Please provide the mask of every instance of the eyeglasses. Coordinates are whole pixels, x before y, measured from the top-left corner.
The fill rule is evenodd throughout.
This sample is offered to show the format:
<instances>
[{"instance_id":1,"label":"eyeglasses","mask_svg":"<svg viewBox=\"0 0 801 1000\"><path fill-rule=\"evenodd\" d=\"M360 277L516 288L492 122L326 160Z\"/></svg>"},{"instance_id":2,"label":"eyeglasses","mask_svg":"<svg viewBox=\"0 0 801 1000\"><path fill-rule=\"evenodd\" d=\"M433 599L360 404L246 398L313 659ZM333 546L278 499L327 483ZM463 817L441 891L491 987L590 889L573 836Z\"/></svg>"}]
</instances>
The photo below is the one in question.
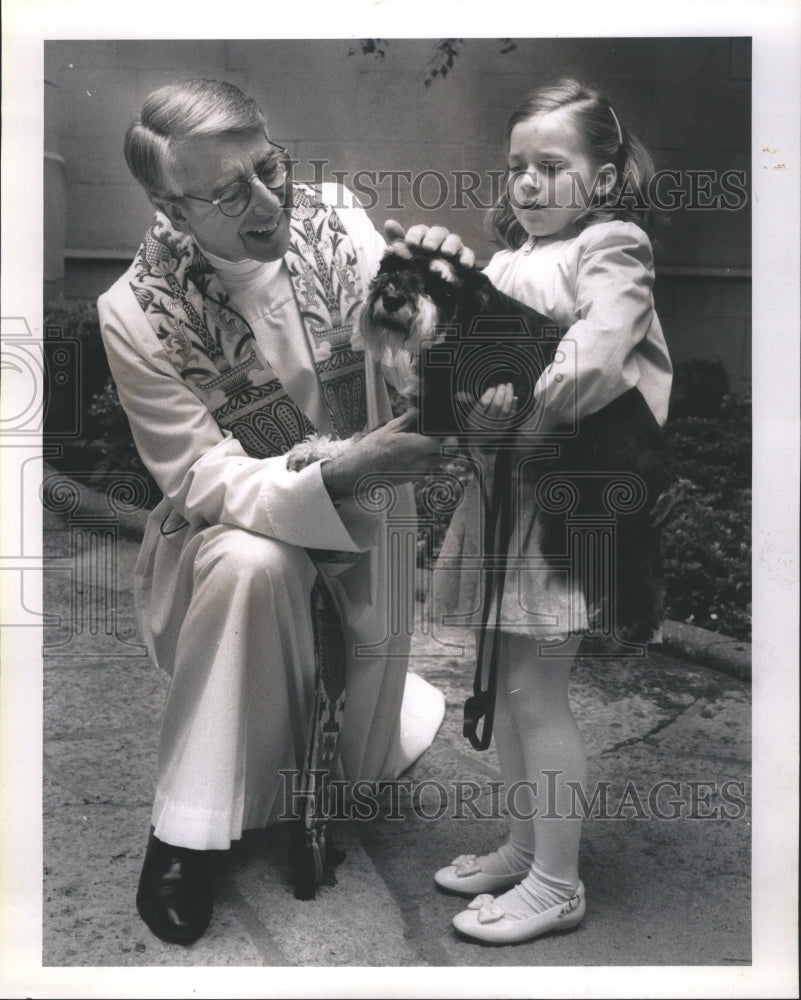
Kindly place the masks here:
<instances>
[{"instance_id":1,"label":"eyeglasses","mask_svg":"<svg viewBox=\"0 0 801 1000\"><path fill-rule=\"evenodd\" d=\"M291 160L285 148L275 143L271 144L280 152L266 159L257 172L253 174L249 178L234 182L224 188L218 198L210 199L188 194L180 196L213 205L219 209L222 214L228 217L237 217L244 213L250 203L252 196L252 180L256 178L271 191L281 190L285 185L291 168Z\"/></svg>"}]
</instances>

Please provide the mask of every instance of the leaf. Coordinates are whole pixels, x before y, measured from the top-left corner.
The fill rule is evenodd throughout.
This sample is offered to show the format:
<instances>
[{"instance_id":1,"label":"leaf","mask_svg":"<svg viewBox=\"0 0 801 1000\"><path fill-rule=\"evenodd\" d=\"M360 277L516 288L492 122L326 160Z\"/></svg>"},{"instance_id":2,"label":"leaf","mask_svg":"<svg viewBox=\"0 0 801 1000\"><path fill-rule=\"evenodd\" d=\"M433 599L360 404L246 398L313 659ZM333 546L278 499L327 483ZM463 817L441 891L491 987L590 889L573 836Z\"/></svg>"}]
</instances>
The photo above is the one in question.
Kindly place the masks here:
<instances>
[{"instance_id":1,"label":"leaf","mask_svg":"<svg viewBox=\"0 0 801 1000\"><path fill-rule=\"evenodd\" d=\"M377 59L381 59L385 56L387 47L389 46L389 42L385 39L360 39L355 47L351 47L348 52L348 56L352 56L359 51L365 55L374 55Z\"/></svg>"},{"instance_id":2,"label":"leaf","mask_svg":"<svg viewBox=\"0 0 801 1000\"><path fill-rule=\"evenodd\" d=\"M464 44L463 39L443 39L436 42L434 55L429 63L424 82L428 88L436 76L444 77L453 67L454 62L460 53L461 48Z\"/></svg>"}]
</instances>

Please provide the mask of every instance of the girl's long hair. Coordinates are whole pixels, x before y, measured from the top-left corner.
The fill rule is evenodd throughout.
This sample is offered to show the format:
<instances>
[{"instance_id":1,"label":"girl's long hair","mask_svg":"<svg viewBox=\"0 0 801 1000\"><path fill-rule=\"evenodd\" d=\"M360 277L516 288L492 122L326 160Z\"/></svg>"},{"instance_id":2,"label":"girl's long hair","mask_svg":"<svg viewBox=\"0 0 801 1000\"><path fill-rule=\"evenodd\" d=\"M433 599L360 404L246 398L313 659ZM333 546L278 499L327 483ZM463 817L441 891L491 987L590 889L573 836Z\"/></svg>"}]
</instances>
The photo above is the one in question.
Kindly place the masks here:
<instances>
[{"instance_id":1,"label":"girl's long hair","mask_svg":"<svg viewBox=\"0 0 801 1000\"><path fill-rule=\"evenodd\" d=\"M517 125L559 109L567 109L584 144L587 155L599 164L612 163L617 169L617 178L614 187L605 194L596 196L580 222L585 226L602 221L621 220L635 222L648 233L654 225L654 209L647 190L654 173L652 159L642 143L620 122L607 97L599 90L567 77L554 85L539 89L529 96L517 107L508 120L506 132L506 147L508 152L512 131ZM504 246L516 250L527 241L528 235L514 214L508 190L509 170L507 166L500 197L490 216L493 233Z\"/></svg>"}]
</instances>

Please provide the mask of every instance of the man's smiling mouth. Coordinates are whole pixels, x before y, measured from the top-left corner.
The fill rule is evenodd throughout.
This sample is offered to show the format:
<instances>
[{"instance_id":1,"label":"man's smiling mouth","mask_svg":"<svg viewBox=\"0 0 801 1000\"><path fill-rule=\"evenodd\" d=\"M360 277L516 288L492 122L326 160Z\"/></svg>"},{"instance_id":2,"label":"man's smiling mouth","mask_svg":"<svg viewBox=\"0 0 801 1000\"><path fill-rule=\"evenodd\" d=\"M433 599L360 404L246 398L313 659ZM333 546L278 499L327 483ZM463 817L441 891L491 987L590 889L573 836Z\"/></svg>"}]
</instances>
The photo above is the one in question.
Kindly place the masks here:
<instances>
[{"instance_id":1,"label":"man's smiling mouth","mask_svg":"<svg viewBox=\"0 0 801 1000\"><path fill-rule=\"evenodd\" d=\"M281 221L280 215L276 220L260 228L253 228L248 230L248 235L252 235L263 238L271 235L277 231Z\"/></svg>"}]
</instances>

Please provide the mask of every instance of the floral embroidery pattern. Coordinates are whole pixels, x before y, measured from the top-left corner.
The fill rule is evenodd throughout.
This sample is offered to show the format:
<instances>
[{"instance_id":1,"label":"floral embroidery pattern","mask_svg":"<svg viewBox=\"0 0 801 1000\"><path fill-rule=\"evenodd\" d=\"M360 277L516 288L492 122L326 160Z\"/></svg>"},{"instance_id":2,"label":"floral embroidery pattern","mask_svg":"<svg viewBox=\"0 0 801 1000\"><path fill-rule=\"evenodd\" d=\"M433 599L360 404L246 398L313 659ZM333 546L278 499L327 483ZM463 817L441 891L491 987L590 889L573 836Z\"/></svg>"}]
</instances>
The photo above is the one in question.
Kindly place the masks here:
<instances>
[{"instance_id":1,"label":"floral embroidery pattern","mask_svg":"<svg viewBox=\"0 0 801 1000\"><path fill-rule=\"evenodd\" d=\"M208 407L220 426L234 433L248 453L258 458L282 454L314 429L298 405L288 395L259 350L247 321L231 307L229 298L215 272L191 238L173 230L166 218L157 215L136 257L132 289L174 368ZM364 427L366 420L364 354L352 348L353 318L358 307L359 272L355 251L335 210L321 202L310 188L295 187L290 246L285 256L301 316L310 341L330 418L338 436L347 437Z\"/></svg>"}]
</instances>

